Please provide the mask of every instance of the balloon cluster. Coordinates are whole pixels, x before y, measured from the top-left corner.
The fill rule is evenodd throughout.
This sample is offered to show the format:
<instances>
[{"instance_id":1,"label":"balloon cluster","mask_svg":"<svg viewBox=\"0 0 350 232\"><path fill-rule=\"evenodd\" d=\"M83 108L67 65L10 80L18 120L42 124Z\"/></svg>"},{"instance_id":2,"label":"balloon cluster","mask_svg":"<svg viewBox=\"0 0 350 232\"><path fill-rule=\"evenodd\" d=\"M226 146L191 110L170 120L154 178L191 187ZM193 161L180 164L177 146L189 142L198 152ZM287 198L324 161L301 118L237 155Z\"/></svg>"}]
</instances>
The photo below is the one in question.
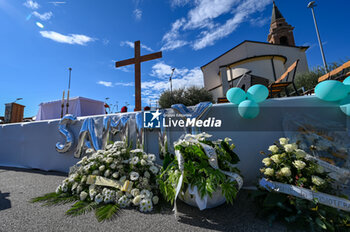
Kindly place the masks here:
<instances>
[{"instance_id":1,"label":"balloon cluster","mask_svg":"<svg viewBox=\"0 0 350 232\"><path fill-rule=\"evenodd\" d=\"M236 87L234 87L228 90L226 94L226 98L232 103L238 105L238 111L242 118L251 119L256 118L260 111L259 106L257 103L259 103L263 101L267 98L269 93L268 89L264 85L258 84L250 87L246 92L240 88Z\"/></svg>"},{"instance_id":2,"label":"balloon cluster","mask_svg":"<svg viewBox=\"0 0 350 232\"><path fill-rule=\"evenodd\" d=\"M320 83L315 87L315 95L320 99L326 101L340 101L340 108L342 112L349 116L350 116L350 77L348 77L342 82L334 80L327 80Z\"/></svg>"}]
</instances>

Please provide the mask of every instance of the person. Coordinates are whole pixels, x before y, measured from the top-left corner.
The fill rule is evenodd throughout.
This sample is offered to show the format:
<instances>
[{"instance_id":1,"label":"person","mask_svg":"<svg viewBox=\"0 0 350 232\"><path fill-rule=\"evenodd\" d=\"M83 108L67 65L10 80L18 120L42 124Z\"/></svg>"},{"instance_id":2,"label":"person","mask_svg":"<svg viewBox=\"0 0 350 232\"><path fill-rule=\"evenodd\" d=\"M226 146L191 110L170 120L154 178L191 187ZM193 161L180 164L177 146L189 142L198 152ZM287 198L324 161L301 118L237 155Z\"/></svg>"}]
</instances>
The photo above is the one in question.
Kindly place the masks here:
<instances>
[{"instance_id":1,"label":"person","mask_svg":"<svg viewBox=\"0 0 350 232\"><path fill-rule=\"evenodd\" d=\"M145 108L144 106L144 111L150 111L152 109L148 106L146 106Z\"/></svg>"},{"instance_id":2,"label":"person","mask_svg":"<svg viewBox=\"0 0 350 232\"><path fill-rule=\"evenodd\" d=\"M123 113L128 111L128 110L127 106L123 106L121 109L122 114Z\"/></svg>"}]
</instances>

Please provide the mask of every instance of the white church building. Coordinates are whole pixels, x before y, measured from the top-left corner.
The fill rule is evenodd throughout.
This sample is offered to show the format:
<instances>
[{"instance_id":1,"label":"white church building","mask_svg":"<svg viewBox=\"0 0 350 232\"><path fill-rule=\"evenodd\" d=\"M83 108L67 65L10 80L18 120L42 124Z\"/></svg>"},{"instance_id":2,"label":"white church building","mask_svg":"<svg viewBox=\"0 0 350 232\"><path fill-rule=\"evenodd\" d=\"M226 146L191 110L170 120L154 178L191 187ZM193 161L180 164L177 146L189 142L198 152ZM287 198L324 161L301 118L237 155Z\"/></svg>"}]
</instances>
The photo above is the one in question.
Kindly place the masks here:
<instances>
[{"instance_id":1,"label":"white church building","mask_svg":"<svg viewBox=\"0 0 350 232\"><path fill-rule=\"evenodd\" d=\"M296 46L294 40L293 27L287 23L274 2L273 4L272 19L271 18L270 32L268 36L268 42L244 41L228 51L201 67L203 74L205 88L211 92L215 100L219 98L225 97L227 90L232 87L238 86L245 90L256 83L267 85L278 79L287 69L287 68L297 60L299 60L296 72L301 73L309 71L305 51L309 48L306 46Z\"/></svg>"}]
</instances>

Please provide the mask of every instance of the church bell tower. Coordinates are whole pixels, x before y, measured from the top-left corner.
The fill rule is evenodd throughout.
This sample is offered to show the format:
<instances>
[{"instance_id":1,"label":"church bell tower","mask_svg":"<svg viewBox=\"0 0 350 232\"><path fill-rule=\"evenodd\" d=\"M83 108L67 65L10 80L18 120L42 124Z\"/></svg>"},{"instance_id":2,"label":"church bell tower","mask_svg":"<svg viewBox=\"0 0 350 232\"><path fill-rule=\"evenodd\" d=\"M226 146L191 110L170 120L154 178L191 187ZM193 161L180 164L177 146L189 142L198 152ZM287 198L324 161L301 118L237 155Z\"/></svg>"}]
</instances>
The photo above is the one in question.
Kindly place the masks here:
<instances>
[{"instance_id":1,"label":"church bell tower","mask_svg":"<svg viewBox=\"0 0 350 232\"><path fill-rule=\"evenodd\" d=\"M273 6L271 22L269 35L268 36L268 42L274 44L284 45L291 46L295 46L295 44L293 32L294 27L293 27L287 23L279 10L276 5L274 1L273 2Z\"/></svg>"}]
</instances>

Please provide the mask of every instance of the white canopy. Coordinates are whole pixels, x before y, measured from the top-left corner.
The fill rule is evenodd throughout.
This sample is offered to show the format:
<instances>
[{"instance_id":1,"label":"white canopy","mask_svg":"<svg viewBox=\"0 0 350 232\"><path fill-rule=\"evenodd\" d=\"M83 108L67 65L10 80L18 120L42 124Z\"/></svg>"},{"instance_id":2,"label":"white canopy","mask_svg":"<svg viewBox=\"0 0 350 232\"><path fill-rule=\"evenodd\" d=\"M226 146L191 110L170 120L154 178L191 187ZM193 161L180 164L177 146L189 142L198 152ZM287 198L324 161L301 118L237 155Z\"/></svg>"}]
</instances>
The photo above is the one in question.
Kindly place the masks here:
<instances>
[{"instance_id":1,"label":"white canopy","mask_svg":"<svg viewBox=\"0 0 350 232\"><path fill-rule=\"evenodd\" d=\"M75 97L69 100L69 108L68 113L78 117L79 116L99 115L105 113L104 102L86 98L82 97ZM36 116L36 121L43 120L56 119L60 118L61 114L61 108L62 100L58 100L54 101L39 104L40 108ZM66 101L65 99L64 108L64 115L66 112Z\"/></svg>"}]
</instances>

